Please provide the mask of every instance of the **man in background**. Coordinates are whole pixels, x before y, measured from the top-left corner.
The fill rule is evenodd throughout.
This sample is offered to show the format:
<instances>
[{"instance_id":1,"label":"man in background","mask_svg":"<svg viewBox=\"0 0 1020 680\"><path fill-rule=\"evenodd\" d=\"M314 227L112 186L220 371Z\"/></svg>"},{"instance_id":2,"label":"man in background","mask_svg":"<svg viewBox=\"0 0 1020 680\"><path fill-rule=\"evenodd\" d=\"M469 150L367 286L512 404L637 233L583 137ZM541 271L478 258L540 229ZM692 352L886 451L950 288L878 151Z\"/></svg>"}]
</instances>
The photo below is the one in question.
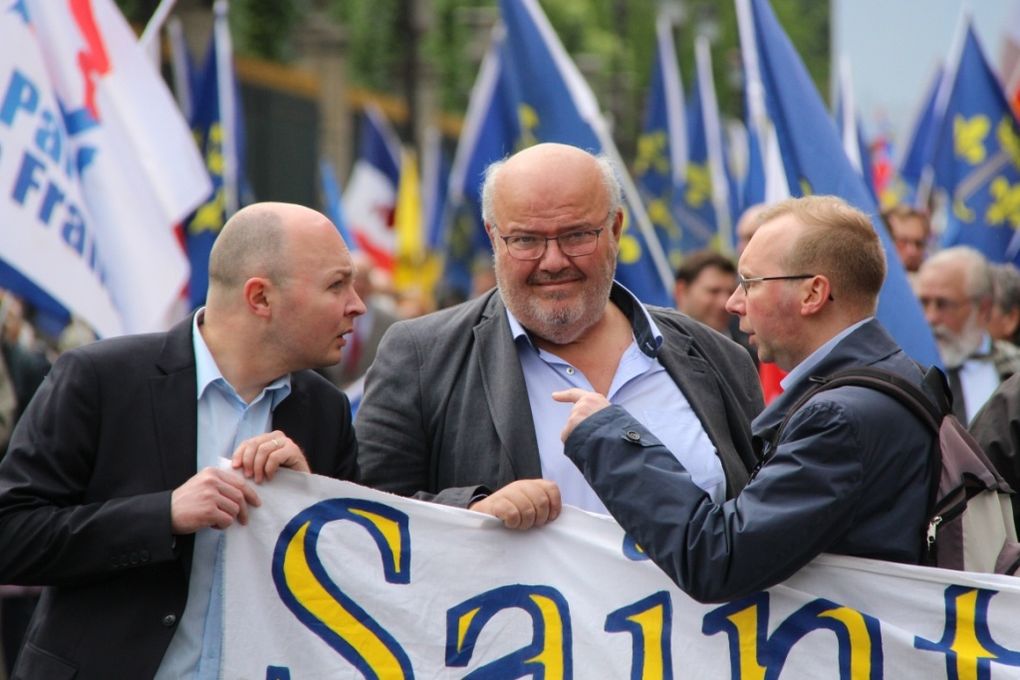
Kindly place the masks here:
<instances>
[{"instance_id":1,"label":"man in background","mask_svg":"<svg viewBox=\"0 0 1020 680\"><path fill-rule=\"evenodd\" d=\"M927 255L931 232L930 218L926 211L919 210L907 205L899 205L883 213L882 217L890 233L900 260L907 273L909 280L913 283L921 266Z\"/></svg>"},{"instance_id":2,"label":"man in background","mask_svg":"<svg viewBox=\"0 0 1020 680\"><path fill-rule=\"evenodd\" d=\"M736 268L732 261L723 255L711 250L700 250L685 256L677 271L675 279L674 298L677 307L681 312L721 333L729 335L729 331L733 317L726 309L726 302L736 286Z\"/></svg>"},{"instance_id":3,"label":"man in background","mask_svg":"<svg viewBox=\"0 0 1020 680\"><path fill-rule=\"evenodd\" d=\"M954 412L962 423L968 423L1001 383L1020 369L1020 350L1009 343L992 339L988 332L993 302L993 282L990 267L981 252L966 246L956 246L938 252L921 265L914 286L934 335L953 395Z\"/></svg>"}]
</instances>

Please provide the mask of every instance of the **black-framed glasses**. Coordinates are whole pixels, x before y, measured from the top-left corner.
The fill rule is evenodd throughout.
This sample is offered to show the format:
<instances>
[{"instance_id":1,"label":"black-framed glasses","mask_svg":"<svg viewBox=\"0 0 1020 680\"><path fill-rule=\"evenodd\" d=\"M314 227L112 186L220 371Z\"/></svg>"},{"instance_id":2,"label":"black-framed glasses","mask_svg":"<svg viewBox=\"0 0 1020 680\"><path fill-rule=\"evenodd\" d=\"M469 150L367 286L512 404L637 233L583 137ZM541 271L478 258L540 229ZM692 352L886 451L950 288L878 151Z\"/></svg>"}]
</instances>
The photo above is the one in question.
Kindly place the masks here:
<instances>
[{"instance_id":1,"label":"black-framed glasses","mask_svg":"<svg viewBox=\"0 0 1020 680\"><path fill-rule=\"evenodd\" d=\"M509 254L517 260L537 260L543 257L550 241L555 240L563 254L569 257L576 257L588 255L595 251L599 236L605 227L580 230L565 233L552 237L546 237L530 234L522 234L506 236L499 235L506 245Z\"/></svg>"},{"instance_id":2,"label":"black-framed glasses","mask_svg":"<svg viewBox=\"0 0 1020 680\"><path fill-rule=\"evenodd\" d=\"M774 276L763 276L746 278L737 273L737 283L742 288L745 296L749 293L750 284L769 281L786 280L800 280L812 278L817 274L778 275ZM831 301L835 301L831 294L827 297Z\"/></svg>"}]
</instances>

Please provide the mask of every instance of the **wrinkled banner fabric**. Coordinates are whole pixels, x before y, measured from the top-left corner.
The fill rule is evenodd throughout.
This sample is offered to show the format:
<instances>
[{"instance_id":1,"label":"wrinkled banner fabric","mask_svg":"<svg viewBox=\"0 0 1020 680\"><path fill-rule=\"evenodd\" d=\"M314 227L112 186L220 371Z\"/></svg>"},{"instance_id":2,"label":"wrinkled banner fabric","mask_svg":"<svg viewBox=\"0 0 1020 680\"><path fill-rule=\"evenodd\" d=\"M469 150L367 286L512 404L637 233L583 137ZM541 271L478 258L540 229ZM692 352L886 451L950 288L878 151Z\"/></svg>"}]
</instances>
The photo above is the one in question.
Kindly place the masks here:
<instances>
[{"instance_id":1,"label":"wrinkled banner fabric","mask_svg":"<svg viewBox=\"0 0 1020 680\"><path fill-rule=\"evenodd\" d=\"M326 678L695 678L699 679L804 678L1020 678L1020 581L1010 577L956 572L824 554L782 585L729 604L701 605L683 595L627 538L615 521L567 507L552 525L522 533L504 529L498 521L473 512L405 499L336 480L284 471L273 482L257 487L263 504L251 512L249 524L227 529L223 677L274 680Z\"/></svg>"}]
</instances>

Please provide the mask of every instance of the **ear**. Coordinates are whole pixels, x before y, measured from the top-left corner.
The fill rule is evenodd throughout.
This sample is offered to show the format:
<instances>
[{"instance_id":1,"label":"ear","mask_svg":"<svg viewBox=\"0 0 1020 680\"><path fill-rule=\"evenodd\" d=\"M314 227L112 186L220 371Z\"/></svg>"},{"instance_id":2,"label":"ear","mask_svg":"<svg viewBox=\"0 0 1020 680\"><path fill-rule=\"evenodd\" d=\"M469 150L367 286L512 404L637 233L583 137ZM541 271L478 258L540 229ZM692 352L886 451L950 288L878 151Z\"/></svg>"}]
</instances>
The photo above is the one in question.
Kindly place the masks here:
<instances>
[{"instance_id":1,"label":"ear","mask_svg":"<svg viewBox=\"0 0 1020 680\"><path fill-rule=\"evenodd\" d=\"M611 232L615 240L619 242L623 230L625 211L621 208L618 210L611 227Z\"/></svg>"},{"instance_id":2,"label":"ear","mask_svg":"<svg viewBox=\"0 0 1020 680\"><path fill-rule=\"evenodd\" d=\"M831 285L827 277L823 275L817 275L803 282L801 304L801 316L811 316L819 313L830 303Z\"/></svg>"},{"instance_id":3,"label":"ear","mask_svg":"<svg viewBox=\"0 0 1020 680\"><path fill-rule=\"evenodd\" d=\"M1016 334L1018 327L1020 327L1020 306L1003 315L1006 326L1009 330L1009 334L1011 337Z\"/></svg>"},{"instance_id":4,"label":"ear","mask_svg":"<svg viewBox=\"0 0 1020 680\"><path fill-rule=\"evenodd\" d=\"M244 283L243 292L245 303L248 310L252 313L257 316L268 318L271 314L271 302L274 296L275 290L273 284L268 278L260 277L254 277L249 279Z\"/></svg>"}]
</instances>

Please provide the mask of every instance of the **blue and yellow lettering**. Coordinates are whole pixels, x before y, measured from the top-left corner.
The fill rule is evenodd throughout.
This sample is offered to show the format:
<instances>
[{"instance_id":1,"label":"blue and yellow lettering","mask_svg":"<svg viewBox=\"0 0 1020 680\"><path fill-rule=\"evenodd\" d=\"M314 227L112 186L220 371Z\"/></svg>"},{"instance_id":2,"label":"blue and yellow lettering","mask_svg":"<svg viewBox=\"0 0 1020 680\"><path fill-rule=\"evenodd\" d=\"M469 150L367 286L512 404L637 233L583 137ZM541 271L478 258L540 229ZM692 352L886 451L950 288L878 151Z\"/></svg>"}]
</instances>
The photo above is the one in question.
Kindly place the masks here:
<instances>
[{"instance_id":1,"label":"blue and yellow lettering","mask_svg":"<svg viewBox=\"0 0 1020 680\"><path fill-rule=\"evenodd\" d=\"M24 205L26 200L27 195L30 189L39 189L41 185L37 174L45 168L45 164L30 153L26 151L23 155L22 163L18 171L17 176L12 193L12 198L19 204Z\"/></svg>"},{"instance_id":2,"label":"blue and yellow lettering","mask_svg":"<svg viewBox=\"0 0 1020 680\"><path fill-rule=\"evenodd\" d=\"M414 678L410 660L395 638L338 587L328 574L317 553L317 543L320 531L327 523L343 520L352 522L365 529L375 542L382 560L384 578L388 583L405 584L410 582L411 545L407 515L384 504L358 499L340 498L320 502L304 510L289 522L279 537L273 555L272 576L282 601L301 622L328 644L367 678Z\"/></svg>"},{"instance_id":3,"label":"blue and yellow lettering","mask_svg":"<svg viewBox=\"0 0 1020 680\"><path fill-rule=\"evenodd\" d=\"M763 592L719 607L706 615L703 624L703 632L707 635L724 632L729 636L732 677L736 680L777 680L794 645L809 633L823 629L833 631L837 641L839 677L843 680L880 680L883 676L883 659L880 624L877 619L824 599L814 600L792 614L777 627L770 638L766 633L769 614L769 595Z\"/></svg>"},{"instance_id":4,"label":"blue and yellow lettering","mask_svg":"<svg viewBox=\"0 0 1020 680\"><path fill-rule=\"evenodd\" d=\"M635 540L628 535L625 534L622 546L622 551L625 557L632 561L645 561L650 559L643 549L637 544Z\"/></svg>"},{"instance_id":5,"label":"blue and yellow lettering","mask_svg":"<svg viewBox=\"0 0 1020 680\"><path fill-rule=\"evenodd\" d=\"M628 632L632 639L632 653L631 680L672 680L671 637L672 611L671 600L668 591L660 591L632 604L617 610L607 616L605 627L606 632Z\"/></svg>"},{"instance_id":6,"label":"blue and yellow lettering","mask_svg":"<svg viewBox=\"0 0 1020 680\"><path fill-rule=\"evenodd\" d=\"M552 587L540 585L508 585L491 590L471 598L449 609L447 615L446 665L450 667L465 667L470 662L481 631L496 613L509 609L521 609L529 615L532 621L532 641L526 646L478 668L463 677L466 679L534 677L544 680L569 680L572 676L572 636L568 604L561 594Z\"/></svg>"},{"instance_id":7,"label":"blue and yellow lettering","mask_svg":"<svg viewBox=\"0 0 1020 680\"><path fill-rule=\"evenodd\" d=\"M16 113L20 110L30 113L35 113L39 103L39 93L37 87L17 69L15 68L0 106L0 121L9 126L13 123Z\"/></svg>"},{"instance_id":8,"label":"blue and yellow lettering","mask_svg":"<svg viewBox=\"0 0 1020 680\"><path fill-rule=\"evenodd\" d=\"M35 141L37 148L52 159L54 163L60 163L63 146L63 132L54 115L48 109L41 112L41 124L35 135Z\"/></svg>"},{"instance_id":9,"label":"blue and yellow lettering","mask_svg":"<svg viewBox=\"0 0 1020 680\"><path fill-rule=\"evenodd\" d=\"M916 636L914 646L918 649L945 654L947 678L951 680L989 680L991 676L991 663L1020 668L1020 652L1004 648L992 639L987 619L989 603L997 591L986 590L954 585L945 590L945 628L942 640L932 641Z\"/></svg>"}]
</instances>

